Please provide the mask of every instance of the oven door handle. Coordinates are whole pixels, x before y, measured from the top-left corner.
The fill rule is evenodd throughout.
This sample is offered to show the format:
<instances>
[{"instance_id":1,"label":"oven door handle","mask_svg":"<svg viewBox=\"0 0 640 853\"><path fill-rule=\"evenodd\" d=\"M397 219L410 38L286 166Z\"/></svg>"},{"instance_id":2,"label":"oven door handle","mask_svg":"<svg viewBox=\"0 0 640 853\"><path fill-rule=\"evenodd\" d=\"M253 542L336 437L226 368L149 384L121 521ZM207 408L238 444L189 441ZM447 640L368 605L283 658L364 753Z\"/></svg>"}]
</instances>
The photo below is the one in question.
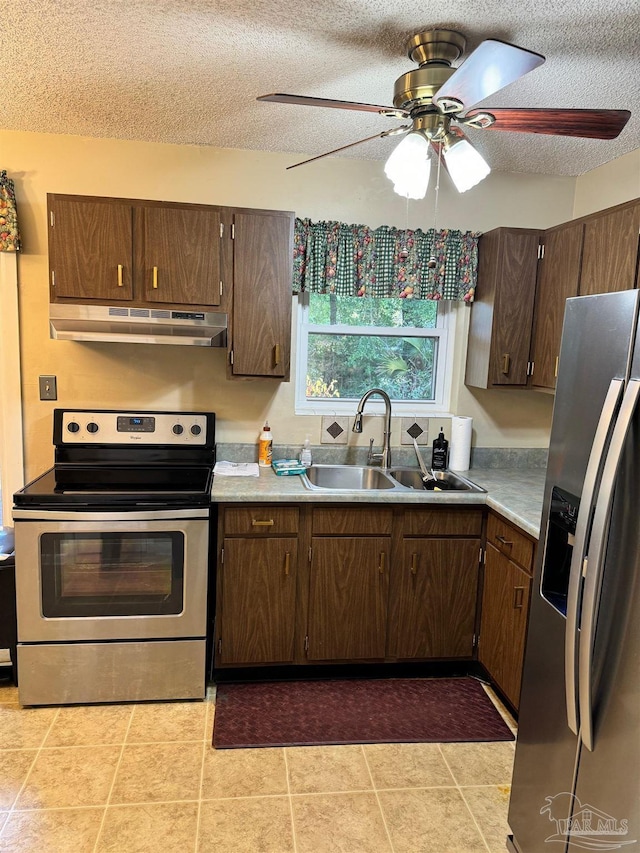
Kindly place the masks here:
<instances>
[{"instance_id":1,"label":"oven door handle","mask_svg":"<svg viewBox=\"0 0 640 853\"><path fill-rule=\"evenodd\" d=\"M199 508L136 510L123 509L114 511L97 511L84 507L71 511L44 507L29 509L13 508L13 517L14 521L22 520L27 521L45 521L49 522L64 521L83 523L118 521L118 522L137 521L154 521L196 519L208 520L210 516L210 510L208 506Z\"/></svg>"}]
</instances>

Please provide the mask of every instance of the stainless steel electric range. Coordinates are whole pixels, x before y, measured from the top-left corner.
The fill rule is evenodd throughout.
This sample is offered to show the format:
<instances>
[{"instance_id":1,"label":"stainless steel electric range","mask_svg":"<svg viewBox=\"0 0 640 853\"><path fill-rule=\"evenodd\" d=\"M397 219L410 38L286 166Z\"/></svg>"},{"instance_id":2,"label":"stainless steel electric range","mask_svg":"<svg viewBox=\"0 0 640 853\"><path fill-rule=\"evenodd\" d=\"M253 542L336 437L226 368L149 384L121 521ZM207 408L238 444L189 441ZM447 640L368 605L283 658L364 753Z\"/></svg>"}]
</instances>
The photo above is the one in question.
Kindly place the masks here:
<instances>
[{"instance_id":1,"label":"stainless steel electric range","mask_svg":"<svg viewBox=\"0 0 640 853\"><path fill-rule=\"evenodd\" d=\"M23 705L60 704L199 698L205 696L205 670L211 486L215 459L215 415L211 413L112 411L55 409L53 427L55 465L14 495L19 697Z\"/></svg>"}]
</instances>

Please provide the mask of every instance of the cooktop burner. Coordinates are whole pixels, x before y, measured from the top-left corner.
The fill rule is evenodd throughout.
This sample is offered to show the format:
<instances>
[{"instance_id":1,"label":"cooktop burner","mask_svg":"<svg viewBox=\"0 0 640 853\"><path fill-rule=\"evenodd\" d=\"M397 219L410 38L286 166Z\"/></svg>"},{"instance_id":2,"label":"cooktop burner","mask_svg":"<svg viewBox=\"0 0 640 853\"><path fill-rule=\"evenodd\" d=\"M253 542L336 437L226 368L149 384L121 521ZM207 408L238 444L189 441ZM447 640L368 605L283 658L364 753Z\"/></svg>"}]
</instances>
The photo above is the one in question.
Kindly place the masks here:
<instances>
[{"instance_id":1,"label":"cooktop burner","mask_svg":"<svg viewBox=\"0 0 640 853\"><path fill-rule=\"evenodd\" d=\"M216 417L211 413L129 412L55 409L54 414L55 465L14 495L15 506L65 505L86 506L203 506L209 504L215 458L214 426Z\"/></svg>"}]
</instances>

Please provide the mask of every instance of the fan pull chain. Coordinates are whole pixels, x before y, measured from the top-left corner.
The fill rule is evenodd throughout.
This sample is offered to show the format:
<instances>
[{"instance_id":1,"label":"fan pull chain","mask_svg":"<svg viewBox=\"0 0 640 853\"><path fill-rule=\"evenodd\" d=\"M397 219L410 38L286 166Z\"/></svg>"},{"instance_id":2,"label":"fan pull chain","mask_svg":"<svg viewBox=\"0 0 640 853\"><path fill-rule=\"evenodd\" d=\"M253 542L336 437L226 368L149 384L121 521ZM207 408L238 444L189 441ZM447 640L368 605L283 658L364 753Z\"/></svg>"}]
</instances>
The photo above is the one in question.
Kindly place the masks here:
<instances>
[{"instance_id":1,"label":"fan pull chain","mask_svg":"<svg viewBox=\"0 0 640 853\"><path fill-rule=\"evenodd\" d=\"M405 227L404 236L400 245L399 250L399 260L403 261L407 259L409 254L408 247L408 241L407 234L408 230L409 208L409 198L410 197L406 196L406 204Z\"/></svg>"},{"instance_id":2,"label":"fan pull chain","mask_svg":"<svg viewBox=\"0 0 640 853\"><path fill-rule=\"evenodd\" d=\"M438 205L439 197L440 178L441 160L440 156L438 156L436 179L434 213L434 223L433 227L434 233L434 246L435 244L435 238L437 226ZM427 264L428 268L434 270L437 264L435 255L432 253Z\"/></svg>"}]
</instances>

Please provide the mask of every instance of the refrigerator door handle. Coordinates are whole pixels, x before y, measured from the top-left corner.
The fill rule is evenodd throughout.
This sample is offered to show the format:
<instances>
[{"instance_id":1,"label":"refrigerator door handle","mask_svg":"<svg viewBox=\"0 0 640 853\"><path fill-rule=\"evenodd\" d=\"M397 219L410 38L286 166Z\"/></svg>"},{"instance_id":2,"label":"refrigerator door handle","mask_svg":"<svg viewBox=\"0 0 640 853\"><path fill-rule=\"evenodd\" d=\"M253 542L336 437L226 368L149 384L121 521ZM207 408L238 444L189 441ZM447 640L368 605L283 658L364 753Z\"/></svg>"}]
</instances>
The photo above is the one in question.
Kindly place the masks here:
<instances>
[{"instance_id":1,"label":"refrigerator door handle","mask_svg":"<svg viewBox=\"0 0 640 853\"><path fill-rule=\"evenodd\" d=\"M579 727L578 710L577 663L578 629L578 614L581 583L594 495L598 486L598 480L611 428L624 388L624 379L612 379L602 409L589 457L576 525L575 541L572 552L567 601L567 618L565 630L565 679L567 722L572 732L577 735Z\"/></svg>"},{"instance_id":2,"label":"refrigerator door handle","mask_svg":"<svg viewBox=\"0 0 640 853\"><path fill-rule=\"evenodd\" d=\"M585 580L579 644L579 694L580 738L588 750L594 751L594 733L592 699L593 679L593 653L606 550L616 478L630 426L640 397L640 380L630 380L625 393L616 425L613 433L602 476L600 492L597 500L588 558L588 569Z\"/></svg>"}]
</instances>

